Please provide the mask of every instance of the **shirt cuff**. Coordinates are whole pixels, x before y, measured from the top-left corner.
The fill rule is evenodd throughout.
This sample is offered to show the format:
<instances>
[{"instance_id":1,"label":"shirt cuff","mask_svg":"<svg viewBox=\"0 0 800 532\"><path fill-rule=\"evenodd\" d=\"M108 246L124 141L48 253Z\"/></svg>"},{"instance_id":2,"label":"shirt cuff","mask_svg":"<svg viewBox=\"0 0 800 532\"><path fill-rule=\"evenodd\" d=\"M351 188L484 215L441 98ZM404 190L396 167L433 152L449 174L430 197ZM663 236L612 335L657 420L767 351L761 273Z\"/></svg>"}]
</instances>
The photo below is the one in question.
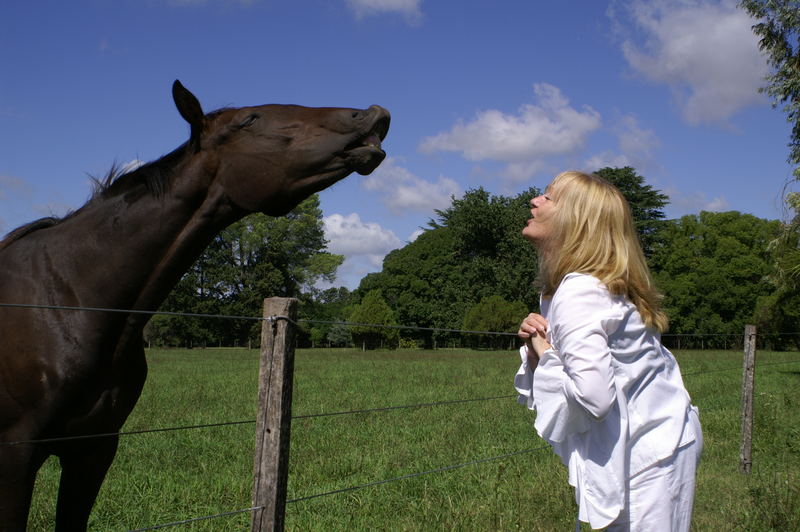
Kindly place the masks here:
<instances>
[{"instance_id":1,"label":"shirt cuff","mask_svg":"<svg viewBox=\"0 0 800 532\"><path fill-rule=\"evenodd\" d=\"M514 378L514 386L519 395L517 400L519 404L525 405L531 410L535 410L533 395L533 370L529 367L527 347L524 344L519 350L521 360L521 364Z\"/></svg>"}]
</instances>

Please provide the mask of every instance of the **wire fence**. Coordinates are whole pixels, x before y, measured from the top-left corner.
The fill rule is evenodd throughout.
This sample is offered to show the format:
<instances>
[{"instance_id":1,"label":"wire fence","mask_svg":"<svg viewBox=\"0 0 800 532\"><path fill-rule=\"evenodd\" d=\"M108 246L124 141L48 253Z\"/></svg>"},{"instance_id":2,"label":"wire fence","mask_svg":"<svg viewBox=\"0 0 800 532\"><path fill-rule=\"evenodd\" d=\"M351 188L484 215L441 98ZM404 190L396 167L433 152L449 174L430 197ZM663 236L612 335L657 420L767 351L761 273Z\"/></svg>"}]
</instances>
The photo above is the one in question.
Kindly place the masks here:
<instances>
[{"instance_id":1,"label":"wire fence","mask_svg":"<svg viewBox=\"0 0 800 532\"><path fill-rule=\"evenodd\" d=\"M516 333L504 332L467 330L444 328L364 323L343 321L303 319L293 320L285 316L274 316L262 317L190 313L50 305L0 303L0 307L70 311L104 312L133 314L161 315L209 319L268 321L288 320L298 327L302 324L313 324L336 325L347 327L368 327L378 329L394 329L455 334L488 335L503 337L516 337ZM548 449L548 445L520 450L494 456L476 459L385 479L286 500L287 504L358 490L431 474L439 473L500 460ZM129 436L178 431L214 428L257 423L255 419L115 432L43 439L8 441L0 441L0 447L43 444L86 439ZM370 414L401 410L425 408L515 398L517 393L497 396L450 399L421 403L377 407L331 412L294 415L292 419L305 419L362 414ZM136 529L129 532L141 532L179 526L261 510L261 505L248 508L198 517ZM664 334L663 338L687 339L692 336L719 339L742 335L708 333L695 335L683 334ZM700 371L682 374L687 377L719 372L741 371L742 367L738 365L727 368ZM800 362L800 358L772 363L761 363L758 367L782 365ZM783 335L800 335L798 332L790 332Z\"/></svg>"},{"instance_id":2,"label":"wire fence","mask_svg":"<svg viewBox=\"0 0 800 532\"><path fill-rule=\"evenodd\" d=\"M185 318L238 320L258 322L274 319L287 319L303 331L308 332L301 326L308 325L337 326L406 331L421 333L434 333L448 335L472 335L516 339L517 334L513 332L505 332L405 325L399 324L381 324L335 320L305 319L290 320L284 316L267 317L202 313L192 313L151 310L121 309L94 307L12 303L0 303L0 307L72 311L102 312ZM743 347L743 336L741 332L722 333L710 332L666 333L661 334L662 342L667 348L686 349L737 349ZM800 331L774 332L763 332L758 334L759 348L769 347L769 343L776 338L792 337L800 345ZM448 344L446 339L441 346L464 347L464 345Z\"/></svg>"}]
</instances>

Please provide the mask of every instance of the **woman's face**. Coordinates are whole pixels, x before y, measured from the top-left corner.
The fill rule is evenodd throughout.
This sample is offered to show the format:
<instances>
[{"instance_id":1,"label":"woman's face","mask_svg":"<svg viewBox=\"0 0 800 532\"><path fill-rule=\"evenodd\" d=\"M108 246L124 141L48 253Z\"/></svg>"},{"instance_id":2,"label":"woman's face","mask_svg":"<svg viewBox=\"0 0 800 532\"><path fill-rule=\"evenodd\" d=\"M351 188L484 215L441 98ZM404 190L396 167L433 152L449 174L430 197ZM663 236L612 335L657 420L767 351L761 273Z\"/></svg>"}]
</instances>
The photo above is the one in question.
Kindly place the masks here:
<instances>
[{"instance_id":1,"label":"woman's face","mask_svg":"<svg viewBox=\"0 0 800 532\"><path fill-rule=\"evenodd\" d=\"M542 248L544 244L553 233L554 215L556 207L552 194L553 194L552 187L548 186L543 194L535 197L530 200L531 210L531 217L522 231L522 235L531 242L538 248Z\"/></svg>"}]
</instances>

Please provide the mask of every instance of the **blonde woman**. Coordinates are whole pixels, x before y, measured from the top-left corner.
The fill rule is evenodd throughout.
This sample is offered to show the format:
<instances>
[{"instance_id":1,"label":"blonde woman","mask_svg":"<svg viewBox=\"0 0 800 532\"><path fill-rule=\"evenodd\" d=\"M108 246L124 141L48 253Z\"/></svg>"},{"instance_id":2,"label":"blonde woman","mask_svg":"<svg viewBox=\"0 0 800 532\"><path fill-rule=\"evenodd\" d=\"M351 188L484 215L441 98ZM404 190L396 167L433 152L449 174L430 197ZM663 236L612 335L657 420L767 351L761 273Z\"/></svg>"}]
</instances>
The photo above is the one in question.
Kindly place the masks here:
<instances>
[{"instance_id":1,"label":"blonde woman","mask_svg":"<svg viewBox=\"0 0 800 532\"><path fill-rule=\"evenodd\" d=\"M530 314L522 321L518 334L525 343L520 350L522 364L514 382L522 403L536 410L535 428L568 467L570 484L575 487L579 510L576 531L583 520L593 527L616 531L676 532L689 530L694 494L695 472L702 449L702 435L696 408L692 407L674 356L659 342L667 325L634 228L629 206L617 188L599 176L569 171L557 176L541 196L531 199L532 215L521 233L537 248L540 259L541 314Z\"/></svg>"}]
</instances>

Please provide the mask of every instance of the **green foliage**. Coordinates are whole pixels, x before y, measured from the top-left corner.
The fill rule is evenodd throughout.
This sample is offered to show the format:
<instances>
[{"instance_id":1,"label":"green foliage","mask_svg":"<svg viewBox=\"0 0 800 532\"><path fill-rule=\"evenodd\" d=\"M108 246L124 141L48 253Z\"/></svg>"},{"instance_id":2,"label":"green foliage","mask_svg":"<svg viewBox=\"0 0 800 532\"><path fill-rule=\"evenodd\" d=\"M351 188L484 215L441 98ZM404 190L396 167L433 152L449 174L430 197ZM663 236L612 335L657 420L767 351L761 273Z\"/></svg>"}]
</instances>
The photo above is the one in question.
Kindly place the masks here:
<instances>
[{"instance_id":1,"label":"green foliage","mask_svg":"<svg viewBox=\"0 0 800 532\"><path fill-rule=\"evenodd\" d=\"M454 201L451 207L443 211L438 211L440 224L449 228L453 232L455 243L455 257L463 274L464 286L472 292L467 302L471 305L490 295L498 295L507 300L522 300L534 305L539 296L533 285L537 270L537 256L532 246L522 237L521 232L530 216L530 199L540 193L536 188L530 188L513 197L490 196L483 188L466 192L463 198Z\"/></svg>"},{"instance_id":2,"label":"green foliage","mask_svg":"<svg viewBox=\"0 0 800 532\"><path fill-rule=\"evenodd\" d=\"M464 330L473 331L484 331L516 333L522 320L528 314L526 305L518 301L508 302L498 295L483 297L480 302L469 309L464 318L462 326ZM478 341L495 349L500 349L516 343L516 338L498 335L480 335L470 337L476 340L472 345L479 345Z\"/></svg>"},{"instance_id":3,"label":"green foliage","mask_svg":"<svg viewBox=\"0 0 800 532\"><path fill-rule=\"evenodd\" d=\"M357 293L365 293L376 289L380 290L389 305L395 311L398 322L408 326L450 328L462 316L458 303L463 287L458 267L454 264L455 244L452 233L448 228L442 227L427 230L409 245L391 252L385 258L382 272L368 275L362 280ZM420 338L428 347L432 347L432 334L423 332L403 331L404 336Z\"/></svg>"},{"instance_id":4,"label":"green foliage","mask_svg":"<svg viewBox=\"0 0 800 532\"><path fill-rule=\"evenodd\" d=\"M616 168L606 167L594 172L619 188L631 207L631 211L645 256L651 257L655 248L660 230L663 226L665 217L663 209L668 203L669 197L649 185L644 184L644 177L638 175L632 167Z\"/></svg>"},{"instance_id":5,"label":"green foliage","mask_svg":"<svg viewBox=\"0 0 800 532\"><path fill-rule=\"evenodd\" d=\"M313 320L309 335L310 346L344 347L350 345L350 336L349 329L334 322L345 322L349 318L354 302L351 292L345 287L334 287L323 290L310 287L301 300L300 315L301 319Z\"/></svg>"},{"instance_id":6,"label":"green foliage","mask_svg":"<svg viewBox=\"0 0 800 532\"><path fill-rule=\"evenodd\" d=\"M770 346L776 349L782 349L793 346L800 348L800 335L787 336L780 333L800 331L800 195L795 194L789 197L789 202L795 210L795 215L791 222L782 225L777 238L770 242L768 250L775 267L774 273L768 277L774 288L774 293L759 299L756 314L756 323L763 338L767 339Z\"/></svg>"},{"instance_id":7,"label":"green foliage","mask_svg":"<svg viewBox=\"0 0 800 532\"><path fill-rule=\"evenodd\" d=\"M776 272L772 280L779 292L797 292L800 288L800 193L792 193L787 195L787 206L794 214L790 221L782 224L779 234L770 244L769 248L776 266Z\"/></svg>"},{"instance_id":8,"label":"green foliage","mask_svg":"<svg viewBox=\"0 0 800 532\"><path fill-rule=\"evenodd\" d=\"M651 265L658 286L665 296L664 307L670 319L670 333L718 335L722 334L741 335L744 325L753 319L756 300L773 292L767 277L772 269L766 249L768 242L774 238L779 226L778 221L769 221L732 211L722 213L702 212L698 215L689 215L665 224L661 237L662 241L655 250Z\"/></svg>"},{"instance_id":9,"label":"green foliage","mask_svg":"<svg viewBox=\"0 0 800 532\"><path fill-rule=\"evenodd\" d=\"M382 325L397 325L394 313L383 298L380 290L370 290L364 297L361 303L354 308L349 318L349 322L356 323ZM356 346L361 346L365 349L374 349L380 347L396 348L398 344L399 330L395 328L352 326L351 335Z\"/></svg>"},{"instance_id":10,"label":"green foliage","mask_svg":"<svg viewBox=\"0 0 800 532\"><path fill-rule=\"evenodd\" d=\"M480 187L467 192L463 198L454 200L450 208L437 212L438 218L412 243L387 255L381 272L369 275L363 279L357 293L361 294L374 289L380 289L389 305L396 311L398 321L404 325L449 329L461 328L466 311L485 297L497 295L506 300L527 302L527 308L537 308L538 297L533 284L537 269L536 253L530 244L523 239L521 232L529 215L529 199L539 192L532 188L514 197L492 196ZM404 336L417 339L428 348L453 336L445 332L403 331Z\"/></svg>"},{"instance_id":11,"label":"green foliage","mask_svg":"<svg viewBox=\"0 0 800 532\"><path fill-rule=\"evenodd\" d=\"M329 346L334 347L348 347L351 343L351 339L350 330L348 326L340 324L333 324L328 330L326 337Z\"/></svg>"}]
</instances>

